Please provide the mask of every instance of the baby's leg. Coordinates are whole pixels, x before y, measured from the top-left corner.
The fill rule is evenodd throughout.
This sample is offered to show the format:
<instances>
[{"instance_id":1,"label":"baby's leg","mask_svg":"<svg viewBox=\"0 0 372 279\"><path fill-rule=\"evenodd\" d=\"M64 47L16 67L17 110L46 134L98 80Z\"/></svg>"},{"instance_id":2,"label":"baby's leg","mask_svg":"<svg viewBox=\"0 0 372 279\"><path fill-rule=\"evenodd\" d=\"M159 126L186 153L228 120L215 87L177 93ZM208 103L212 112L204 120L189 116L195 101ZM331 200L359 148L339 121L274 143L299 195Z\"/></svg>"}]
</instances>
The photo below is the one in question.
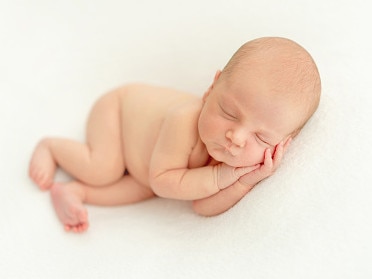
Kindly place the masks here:
<instances>
[{"instance_id":1,"label":"baby's leg","mask_svg":"<svg viewBox=\"0 0 372 279\"><path fill-rule=\"evenodd\" d=\"M86 210L83 205L83 203L106 206L119 205L134 203L151 198L155 195L150 189L137 183L131 176L127 175L122 177L122 179L108 186L102 187L92 187L76 181L65 184L53 184L51 191L52 201L58 217L63 224L66 231L83 232L88 228L88 216Z\"/></svg>"},{"instance_id":2,"label":"baby's leg","mask_svg":"<svg viewBox=\"0 0 372 279\"><path fill-rule=\"evenodd\" d=\"M52 185L55 171L56 171L56 163L51 152L49 147L48 140L43 140L38 143L35 149L32 156L29 167L29 175L33 180L42 190L46 190Z\"/></svg>"},{"instance_id":3,"label":"baby's leg","mask_svg":"<svg viewBox=\"0 0 372 279\"><path fill-rule=\"evenodd\" d=\"M51 195L54 207L57 215L60 220L63 224L66 231L82 232L86 230L89 226L88 219L88 215L82 201L83 201L85 196L85 192L83 188L79 186L74 182L66 184L53 184L51 188Z\"/></svg>"},{"instance_id":4,"label":"baby's leg","mask_svg":"<svg viewBox=\"0 0 372 279\"><path fill-rule=\"evenodd\" d=\"M121 105L119 91L115 91L105 95L99 99L93 108L89 117L87 125L87 143L82 143L71 140L58 138L52 138L46 139L40 142L35 150L31 160L29 172L32 179L43 189L47 189L52 185L55 171L57 165L77 179L90 185L101 186L112 183L117 180L122 176L125 169L122 150L120 110Z\"/></svg>"}]
</instances>

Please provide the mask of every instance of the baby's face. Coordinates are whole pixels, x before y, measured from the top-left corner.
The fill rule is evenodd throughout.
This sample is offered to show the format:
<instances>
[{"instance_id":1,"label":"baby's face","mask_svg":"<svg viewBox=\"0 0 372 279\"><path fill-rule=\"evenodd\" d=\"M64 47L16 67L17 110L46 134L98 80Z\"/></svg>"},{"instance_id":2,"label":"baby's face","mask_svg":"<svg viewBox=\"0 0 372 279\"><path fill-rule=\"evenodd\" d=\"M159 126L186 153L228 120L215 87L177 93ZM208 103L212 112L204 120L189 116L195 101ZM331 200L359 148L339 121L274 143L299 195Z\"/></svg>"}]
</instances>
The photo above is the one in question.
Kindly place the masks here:
<instances>
[{"instance_id":1,"label":"baby's face","mask_svg":"<svg viewBox=\"0 0 372 279\"><path fill-rule=\"evenodd\" d=\"M223 162L231 166L237 167L254 165L258 163L262 163L264 158L264 151L269 148L273 152L276 145L290 137L292 132L298 128L303 118L301 111L294 103L270 92L272 88L253 75L253 77L242 81L228 83L223 80L219 80L218 76L209 90L204 97L205 102L200 115L199 122L199 131L201 139L205 145L211 157L218 161Z\"/></svg>"}]
</instances>

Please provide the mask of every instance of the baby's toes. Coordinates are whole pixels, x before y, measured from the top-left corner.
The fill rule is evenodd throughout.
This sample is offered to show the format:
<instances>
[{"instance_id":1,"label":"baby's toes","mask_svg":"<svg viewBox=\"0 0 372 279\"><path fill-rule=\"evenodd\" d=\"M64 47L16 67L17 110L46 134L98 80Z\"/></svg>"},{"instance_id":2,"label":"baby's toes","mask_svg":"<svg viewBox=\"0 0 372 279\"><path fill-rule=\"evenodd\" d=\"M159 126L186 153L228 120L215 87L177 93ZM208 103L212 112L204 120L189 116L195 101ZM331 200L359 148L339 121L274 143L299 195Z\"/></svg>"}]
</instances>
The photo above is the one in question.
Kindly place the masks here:
<instances>
[{"instance_id":1,"label":"baby's toes","mask_svg":"<svg viewBox=\"0 0 372 279\"><path fill-rule=\"evenodd\" d=\"M76 226L76 228L75 232L80 233L84 232L85 230L86 232L87 226L86 228L85 224L78 224L80 225Z\"/></svg>"},{"instance_id":2,"label":"baby's toes","mask_svg":"<svg viewBox=\"0 0 372 279\"><path fill-rule=\"evenodd\" d=\"M72 230L72 227L69 225L64 225L64 229L67 233L68 232Z\"/></svg>"}]
</instances>

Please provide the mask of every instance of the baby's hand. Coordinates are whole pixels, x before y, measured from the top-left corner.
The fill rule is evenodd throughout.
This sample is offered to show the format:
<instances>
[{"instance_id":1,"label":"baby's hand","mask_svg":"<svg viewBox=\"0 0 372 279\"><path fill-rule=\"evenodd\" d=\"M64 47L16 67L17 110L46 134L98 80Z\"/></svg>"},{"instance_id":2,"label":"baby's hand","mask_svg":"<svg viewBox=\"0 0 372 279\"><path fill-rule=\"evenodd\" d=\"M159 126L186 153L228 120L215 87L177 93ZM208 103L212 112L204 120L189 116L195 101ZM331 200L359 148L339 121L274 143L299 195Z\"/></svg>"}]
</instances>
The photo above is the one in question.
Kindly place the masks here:
<instances>
[{"instance_id":1,"label":"baby's hand","mask_svg":"<svg viewBox=\"0 0 372 279\"><path fill-rule=\"evenodd\" d=\"M259 168L242 176L239 180L243 185L249 186L253 186L262 180L270 176L275 172L279 165L282 159L284 154L290 143L292 139L290 138L284 143L282 142L276 146L275 151L273 157L269 148L265 150L263 165L262 163Z\"/></svg>"},{"instance_id":2,"label":"baby's hand","mask_svg":"<svg viewBox=\"0 0 372 279\"><path fill-rule=\"evenodd\" d=\"M248 174L253 171L258 169L261 165L259 164L253 166L245 167L233 167L228 165L224 163L219 163L221 164L216 165L216 171L217 185L219 189L223 189L228 187L234 183L240 178L244 175Z\"/></svg>"}]
</instances>

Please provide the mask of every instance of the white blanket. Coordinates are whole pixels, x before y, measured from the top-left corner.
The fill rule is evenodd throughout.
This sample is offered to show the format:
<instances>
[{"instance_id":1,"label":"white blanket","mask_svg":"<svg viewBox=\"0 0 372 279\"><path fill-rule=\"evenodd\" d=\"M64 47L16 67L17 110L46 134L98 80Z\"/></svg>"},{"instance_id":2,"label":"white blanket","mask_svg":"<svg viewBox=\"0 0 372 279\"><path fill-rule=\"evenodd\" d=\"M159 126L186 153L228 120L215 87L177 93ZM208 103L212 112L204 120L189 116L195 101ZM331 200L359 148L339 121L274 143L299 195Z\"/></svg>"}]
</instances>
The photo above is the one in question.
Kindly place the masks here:
<instances>
[{"instance_id":1,"label":"white blanket","mask_svg":"<svg viewBox=\"0 0 372 279\"><path fill-rule=\"evenodd\" d=\"M249 1L243 0L221 1L166 1L81 1L5 0L0 3L0 129L1 133L0 158L0 278L372 278L372 213L371 91L372 40L370 35L371 17L365 1L305 1L285 0ZM64 232L54 213L48 193L41 192L27 177L27 164L34 146L41 137L48 135L64 136L82 140L87 113L97 97L108 90L127 82L140 81L183 89L201 95L212 80L216 70L222 68L234 51L245 41L262 36L282 36L292 38L307 48L318 64L323 82L323 94L319 110L291 146L283 163L275 175L261 183L230 211L215 218L203 218L194 214L188 202L155 199L131 206L107 208L88 206L91 228L86 234L78 235ZM59 172L58 180L68 180L67 176Z\"/></svg>"}]
</instances>

